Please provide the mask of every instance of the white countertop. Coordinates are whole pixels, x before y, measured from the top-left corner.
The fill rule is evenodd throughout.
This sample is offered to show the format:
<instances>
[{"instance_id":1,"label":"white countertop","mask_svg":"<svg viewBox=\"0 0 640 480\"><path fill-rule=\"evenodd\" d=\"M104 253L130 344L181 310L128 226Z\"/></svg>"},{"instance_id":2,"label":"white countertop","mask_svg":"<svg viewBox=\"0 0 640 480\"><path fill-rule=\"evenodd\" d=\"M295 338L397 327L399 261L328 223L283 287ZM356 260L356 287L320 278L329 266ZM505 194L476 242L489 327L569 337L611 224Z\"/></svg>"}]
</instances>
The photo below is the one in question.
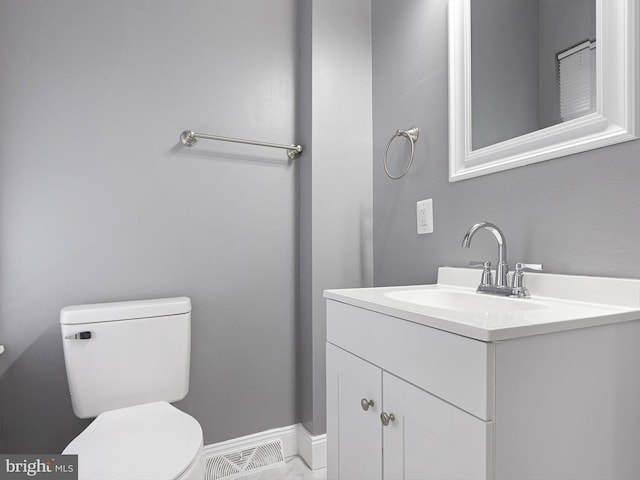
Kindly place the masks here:
<instances>
[{"instance_id":1,"label":"white countertop","mask_svg":"<svg viewBox=\"0 0 640 480\"><path fill-rule=\"evenodd\" d=\"M531 298L503 298L474 293L482 272L474 269L441 267L438 274L438 283L431 285L326 290L323 294L326 298L483 341L497 341L527 336L635 320L640 320L640 280L548 274L525 273L526 283L531 292ZM486 298L489 307L485 310L477 306L471 310L452 308L439 308L432 305L416 303L400 299L419 298L423 291L428 294L430 290L436 290L462 298L466 297L481 305ZM492 308L491 303L497 301L500 308Z\"/></svg>"}]
</instances>

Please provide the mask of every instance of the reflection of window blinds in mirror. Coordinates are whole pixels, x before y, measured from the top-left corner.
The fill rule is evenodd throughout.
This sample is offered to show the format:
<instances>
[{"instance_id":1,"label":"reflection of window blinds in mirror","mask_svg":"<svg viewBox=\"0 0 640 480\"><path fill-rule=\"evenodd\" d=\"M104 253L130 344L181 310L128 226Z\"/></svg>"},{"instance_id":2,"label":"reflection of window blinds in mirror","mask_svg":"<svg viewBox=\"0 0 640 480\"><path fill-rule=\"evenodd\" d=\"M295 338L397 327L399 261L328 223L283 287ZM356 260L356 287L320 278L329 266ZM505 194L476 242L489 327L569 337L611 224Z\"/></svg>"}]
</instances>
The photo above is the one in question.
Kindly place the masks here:
<instances>
[{"instance_id":1,"label":"reflection of window blinds in mirror","mask_svg":"<svg viewBox=\"0 0 640 480\"><path fill-rule=\"evenodd\" d=\"M558 54L557 57L559 66L558 70L559 76L559 98L560 116L563 121L569 120L595 111L596 107L596 42L587 41Z\"/></svg>"}]
</instances>

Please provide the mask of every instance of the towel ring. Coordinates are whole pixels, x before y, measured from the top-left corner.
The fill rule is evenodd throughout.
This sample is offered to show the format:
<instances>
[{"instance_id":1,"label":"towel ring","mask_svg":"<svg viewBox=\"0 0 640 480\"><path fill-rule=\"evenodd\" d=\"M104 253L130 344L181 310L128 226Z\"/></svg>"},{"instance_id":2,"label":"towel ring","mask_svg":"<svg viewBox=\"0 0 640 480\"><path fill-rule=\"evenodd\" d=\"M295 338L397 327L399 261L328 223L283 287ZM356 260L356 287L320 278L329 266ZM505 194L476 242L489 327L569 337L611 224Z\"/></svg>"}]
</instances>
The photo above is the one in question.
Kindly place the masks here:
<instances>
[{"instance_id":1,"label":"towel ring","mask_svg":"<svg viewBox=\"0 0 640 480\"><path fill-rule=\"evenodd\" d=\"M404 177L409 170L414 160L415 148L415 142L417 141L419 134L419 129L416 125L405 131L401 130L397 130L395 134L390 139L386 147L383 164L385 172L388 177L395 180ZM411 142L411 154L409 162L403 172L398 176L393 176L389 171L387 164L388 151L393 140L400 136L404 136Z\"/></svg>"}]
</instances>

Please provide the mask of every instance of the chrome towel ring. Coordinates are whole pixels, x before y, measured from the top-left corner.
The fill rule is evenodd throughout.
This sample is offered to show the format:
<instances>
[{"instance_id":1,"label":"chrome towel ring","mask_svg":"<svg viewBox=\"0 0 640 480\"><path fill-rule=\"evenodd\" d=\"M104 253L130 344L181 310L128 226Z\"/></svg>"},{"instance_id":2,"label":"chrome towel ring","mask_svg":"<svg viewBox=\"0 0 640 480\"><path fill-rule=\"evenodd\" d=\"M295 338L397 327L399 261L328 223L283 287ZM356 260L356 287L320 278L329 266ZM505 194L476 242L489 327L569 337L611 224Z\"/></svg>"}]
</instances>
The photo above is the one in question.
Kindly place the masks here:
<instances>
[{"instance_id":1,"label":"chrome towel ring","mask_svg":"<svg viewBox=\"0 0 640 480\"><path fill-rule=\"evenodd\" d=\"M383 164L385 172L388 177L395 180L404 177L409 170L414 160L415 148L415 142L417 141L419 134L419 129L416 125L406 130L397 130L395 134L390 139L386 147ZM395 176L390 173L388 168L387 161L388 151L394 139L401 136L405 137L411 142L411 157L404 170L399 176Z\"/></svg>"}]
</instances>

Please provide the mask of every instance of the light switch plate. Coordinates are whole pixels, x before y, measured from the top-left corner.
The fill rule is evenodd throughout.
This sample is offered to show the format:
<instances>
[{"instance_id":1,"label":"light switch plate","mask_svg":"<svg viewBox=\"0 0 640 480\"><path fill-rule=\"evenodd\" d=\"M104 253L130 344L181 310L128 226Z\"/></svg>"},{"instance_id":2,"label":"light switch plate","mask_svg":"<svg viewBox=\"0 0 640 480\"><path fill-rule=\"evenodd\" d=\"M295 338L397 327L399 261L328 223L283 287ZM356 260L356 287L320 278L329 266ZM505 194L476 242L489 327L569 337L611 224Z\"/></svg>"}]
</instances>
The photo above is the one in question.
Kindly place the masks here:
<instances>
[{"instance_id":1,"label":"light switch plate","mask_svg":"<svg viewBox=\"0 0 640 480\"><path fill-rule=\"evenodd\" d=\"M417 234L426 234L434 232L433 219L433 203L432 199L428 199L421 201L417 202Z\"/></svg>"}]
</instances>

